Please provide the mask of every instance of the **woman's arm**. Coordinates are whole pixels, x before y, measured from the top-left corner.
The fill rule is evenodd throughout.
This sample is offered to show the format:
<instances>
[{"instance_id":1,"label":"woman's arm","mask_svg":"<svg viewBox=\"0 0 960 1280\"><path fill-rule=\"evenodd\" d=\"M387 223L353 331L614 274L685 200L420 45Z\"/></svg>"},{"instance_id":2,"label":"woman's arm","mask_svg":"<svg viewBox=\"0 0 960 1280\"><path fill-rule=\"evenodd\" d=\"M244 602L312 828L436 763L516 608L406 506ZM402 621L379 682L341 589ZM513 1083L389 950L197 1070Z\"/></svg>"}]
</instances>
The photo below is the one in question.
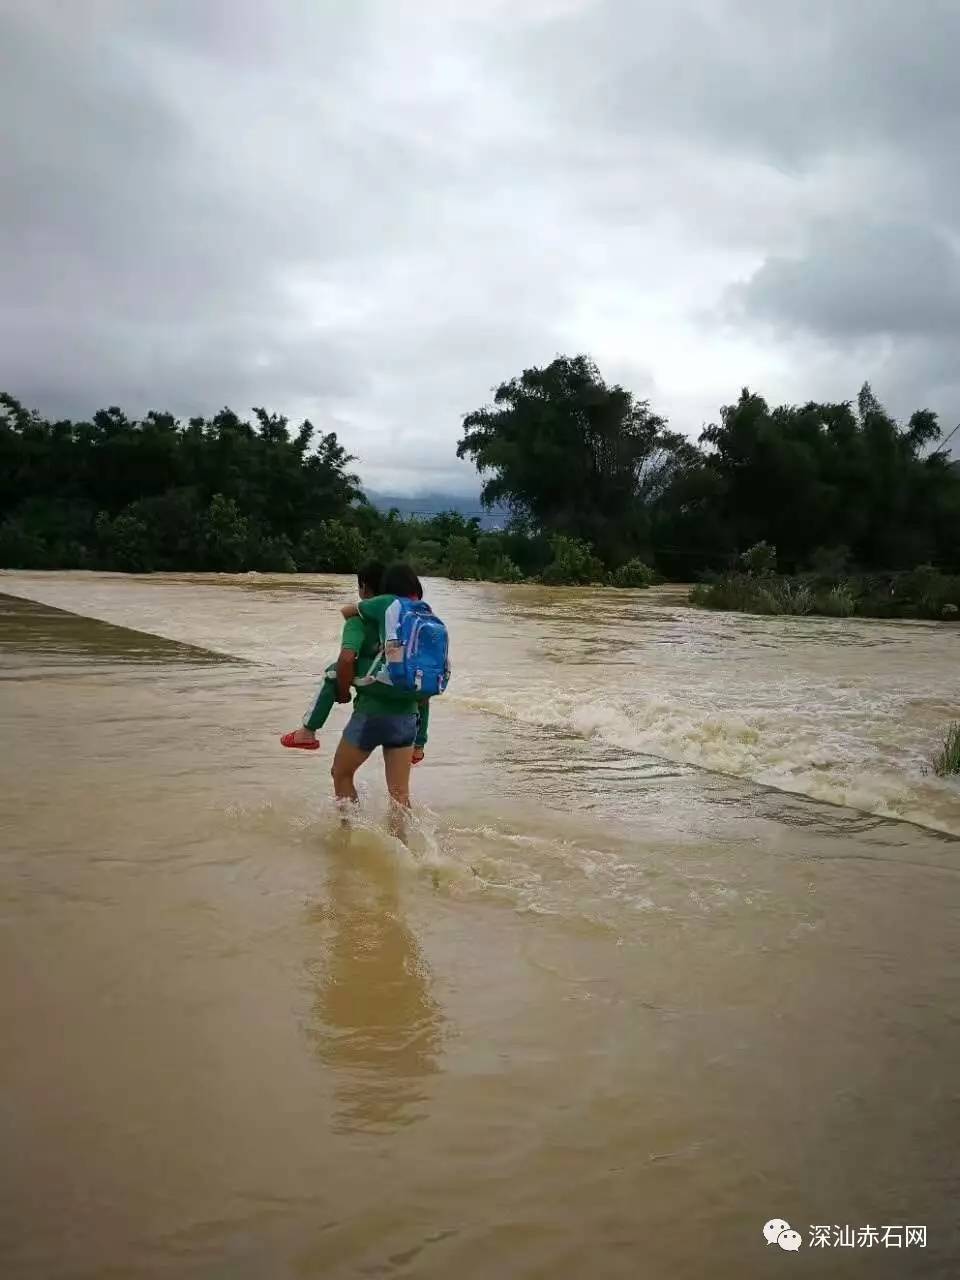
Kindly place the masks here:
<instances>
[{"instance_id":1,"label":"woman's arm","mask_svg":"<svg viewBox=\"0 0 960 1280\"><path fill-rule=\"evenodd\" d=\"M353 602L343 606L341 610L342 616L346 619L348 619L360 616L360 611L357 602Z\"/></svg>"},{"instance_id":2,"label":"woman's arm","mask_svg":"<svg viewBox=\"0 0 960 1280\"><path fill-rule=\"evenodd\" d=\"M418 702L417 719L417 726L414 750L414 760L418 762L423 756L428 737L429 715L429 699L425 698Z\"/></svg>"},{"instance_id":3,"label":"woman's arm","mask_svg":"<svg viewBox=\"0 0 960 1280\"><path fill-rule=\"evenodd\" d=\"M336 702L341 703L349 703L351 699L351 687L356 674L357 652L348 648L342 648L336 666Z\"/></svg>"}]
</instances>

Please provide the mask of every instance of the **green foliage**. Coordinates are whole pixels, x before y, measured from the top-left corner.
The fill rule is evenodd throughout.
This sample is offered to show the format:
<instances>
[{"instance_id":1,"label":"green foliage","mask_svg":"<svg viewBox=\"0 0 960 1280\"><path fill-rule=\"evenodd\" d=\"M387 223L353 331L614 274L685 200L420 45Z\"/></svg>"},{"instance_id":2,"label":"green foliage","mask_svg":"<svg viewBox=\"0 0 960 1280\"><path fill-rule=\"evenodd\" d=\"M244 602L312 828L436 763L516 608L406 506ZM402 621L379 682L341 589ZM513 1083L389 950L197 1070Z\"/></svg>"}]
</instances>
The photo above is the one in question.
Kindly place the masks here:
<instances>
[{"instance_id":1,"label":"green foliage","mask_svg":"<svg viewBox=\"0 0 960 1280\"><path fill-rule=\"evenodd\" d=\"M472 458L484 479L484 501L507 501L538 530L592 543L607 562L614 563L642 548L648 540L650 504L667 488L673 477L697 459L696 450L681 436L666 431L666 422L621 386L607 386L590 358L558 356L547 368L531 368L497 388L493 404L466 415L457 456Z\"/></svg>"},{"instance_id":2,"label":"green foliage","mask_svg":"<svg viewBox=\"0 0 960 1280\"><path fill-rule=\"evenodd\" d=\"M775 573L777 565L777 548L762 540L752 546L739 557L739 562L744 572L752 576L767 576Z\"/></svg>"},{"instance_id":3,"label":"green foliage","mask_svg":"<svg viewBox=\"0 0 960 1280\"><path fill-rule=\"evenodd\" d=\"M700 440L707 448L705 463L719 481L710 501L715 516L739 546L751 546L764 539L777 547L780 567L795 571L811 563L819 548L845 546L860 567L898 569L932 557L955 564L960 553L960 478L941 453L925 454L923 450L940 436L935 414L918 410L904 429L888 414L865 383L855 411L849 403L782 406L772 410L762 398L745 389L736 404L722 408L720 422L705 429ZM850 564L834 566L834 572L846 572Z\"/></svg>"},{"instance_id":4,"label":"green foliage","mask_svg":"<svg viewBox=\"0 0 960 1280\"><path fill-rule=\"evenodd\" d=\"M960 615L960 575L943 575L928 565L909 573L859 576L826 587L818 585L814 578L762 577L740 573L725 574L691 589L690 603L708 608L763 614L818 614L835 617L865 616L874 617L950 618Z\"/></svg>"},{"instance_id":5,"label":"green foliage","mask_svg":"<svg viewBox=\"0 0 960 1280\"><path fill-rule=\"evenodd\" d=\"M100 554L104 562L125 572L140 573L149 571L153 568L149 532L145 523L133 514L122 513L113 519L105 512L100 512L96 518L95 527Z\"/></svg>"},{"instance_id":6,"label":"green foliage","mask_svg":"<svg viewBox=\"0 0 960 1280\"><path fill-rule=\"evenodd\" d=\"M950 618L949 606L960 608L960 575L943 574L927 564L907 573L864 576L854 581L857 594L857 612L868 616L889 617Z\"/></svg>"},{"instance_id":7,"label":"green foliage","mask_svg":"<svg viewBox=\"0 0 960 1280\"><path fill-rule=\"evenodd\" d=\"M560 356L544 368L530 368L498 387L491 405L466 415L457 454L474 460L483 478L484 500L505 500L514 512L508 529L490 533L455 511L411 520L367 505L337 435L317 433L307 420L294 430L283 416L256 407L247 421L228 408L184 422L156 410L135 421L116 406L98 411L89 422L49 421L0 393L0 568L92 567L146 571L180 570L353 572L365 558L411 559L421 572L474 578L644 585L652 573L684 582L719 574L698 595L740 602L722 606L849 616L851 601L859 614L953 618L960 602L953 575L960 572L960 470L940 448L936 415L922 408L898 424L865 384L855 402L771 406L747 389L703 432L698 446L669 431L663 419L623 387L607 384L590 358Z\"/></svg>"},{"instance_id":8,"label":"green foliage","mask_svg":"<svg viewBox=\"0 0 960 1280\"><path fill-rule=\"evenodd\" d=\"M786 579L780 580L771 577L762 579L758 587L758 599L762 613L804 616L814 611L814 597L811 588L804 582L792 582Z\"/></svg>"},{"instance_id":9,"label":"green foliage","mask_svg":"<svg viewBox=\"0 0 960 1280\"><path fill-rule=\"evenodd\" d=\"M48 566L47 549L42 539L25 528L22 522L16 519L8 518L0 527L0 566L15 569L40 569Z\"/></svg>"},{"instance_id":10,"label":"green foliage","mask_svg":"<svg viewBox=\"0 0 960 1280\"><path fill-rule=\"evenodd\" d=\"M646 564L638 558L632 558L616 570L612 576L612 585L619 588L648 588L654 579L654 571Z\"/></svg>"},{"instance_id":11,"label":"green foliage","mask_svg":"<svg viewBox=\"0 0 960 1280\"><path fill-rule=\"evenodd\" d=\"M852 570L852 559L849 547L841 545L816 548L811 557L811 568L817 578L838 580L842 578Z\"/></svg>"},{"instance_id":12,"label":"green foliage","mask_svg":"<svg viewBox=\"0 0 960 1280\"><path fill-rule=\"evenodd\" d=\"M945 777L960 774L960 723L953 723L947 731L942 746L936 753L932 761L934 770L938 776Z\"/></svg>"},{"instance_id":13,"label":"green foliage","mask_svg":"<svg viewBox=\"0 0 960 1280\"><path fill-rule=\"evenodd\" d=\"M291 544L285 534L255 539L252 544L247 558L256 571L269 573L296 573L299 567L293 557Z\"/></svg>"},{"instance_id":14,"label":"green foliage","mask_svg":"<svg viewBox=\"0 0 960 1280\"><path fill-rule=\"evenodd\" d=\"M450 538L447 544L444 560L446 575L454 580L476 579L479 572L478 552L475 543L465 536L455 536Z\"/></svg>"},{"instance_id":15,"label":"green foliage","mask_svg":"<svg viewBox=\"0 0 960 1280\"><path fill-rule=\"evenodd\" d=\"M524 574L516 564L506 555L499 555L488 567L481 576L490 581L504 583L517 583L524 580Z\"/></svg>"},{"instance_id":16,"label":"green foliage","mask_svg":"<svg viewBox=\"0 0 960 1280\"><path fill-rule=\"evenodd\" d=\"M252 424L225 408L208 420L195 417L185 424L166 413L150 412L140 421L131 420L116 406L97 412L89 422L48 422L5 393L0 398L0 566L65 567L87 564L136 572L157 569L208 569L235 571L267 566L289 572L296 560L292 550L318 522L348 518L358 497L357 481L347 469L351 459L331 433L314 440L314 428L306 421L292 437L285 418L256 408Z\"/></svg>"},{"instance_id":17,"label":"green foliage","mask_svg":"<svg viewBox=\"0 0 960 1280\"><path fill-rule=\"evenodd\" d=\"M816 592L813 604L813 612L826 616L837 617L849 617L853 615L856 609L856 602L849 585L845 583L839 583L827 589Z\"/></svg>"},{"instance_id":18,"label":"green foliage","mask_svg":"<svg viewBox=\"0 0 960 1280\"><path fill-rule=\"evenodd\" d=\"M300 571L315 573L355 573L360 564L367 558L367 544L361 531L353 525L340 520L323 521L305 532L292 555Z\"/></svg>"},{"instance_id":19,"label":"green foliage","mask_svg":"<svg viewBox=\"0 0 960 1280\"><path fill-rule=\"evenodd\" d=\"M394 508L385 514L364 502L354 507L351 512L351 520L364 538L367 557L374 558L386 564L406 558L409 545L419 534L413 522L403 520Z\"/></svg>"},{"instance_id":20,"label":"green foliage","mask_svg":"<svg viewBox=\"0 0 960 1280\"><path fill-rule=\"evenodd\" d=\"M465 517L457 511L446 511L431 517L414 516L409 523L414 537L437 541L445 543L456 537L464 538L475 544L480 533L479 519Z\"/></svg>"},{"instance_id":21,"label":"green foliage","mask_svg":"<svg viewBox=\"0 0 960 1280\"><path fill-rule=\"evenodd\" d=\"M549 585L564 585L589 584L603 580L604 574L603 565L595 555L590 544L584 540L559 534L551 540L553 559L543 572L542 581Z\"/></svg>"},{"instance_id":22,"label":"green foliage","mask_svg":"<svg viewBox=\"0 0 960 1280\"><path fill-rule=\"evenodd\" d=\"M439 574L442 570L445 559L445 546L440 540L423 538L415 540L409 544L406 550L406 558L419 574L424 575Z\"/></svg>"},{"instance_id":23,"label":"green foliage","mask_svg":"<svg viewBox=\"0 0 960 1280\"><path fill-rule=\"evenodd\" d=\"M248 520L242 515L236 500L217 493L213 498L201 521L201 537L206 565L211 570L225 572L236 572L253 567L250 549L251 540Z\"/></svg>"},{"instance_id":24,"label":"green foliage","mask_svg":"<svg viewBox=\"0 0 960 1280\"><path fill-rule=\"evenodd\" d=\"M726 574L707 584L699 584L691 589L690 602L708 608L760 614L785 614L804 615L813 611L815 603L813 593L806 584L768 576L758 576L751 574Z\"/></svg>"}]
</instances>

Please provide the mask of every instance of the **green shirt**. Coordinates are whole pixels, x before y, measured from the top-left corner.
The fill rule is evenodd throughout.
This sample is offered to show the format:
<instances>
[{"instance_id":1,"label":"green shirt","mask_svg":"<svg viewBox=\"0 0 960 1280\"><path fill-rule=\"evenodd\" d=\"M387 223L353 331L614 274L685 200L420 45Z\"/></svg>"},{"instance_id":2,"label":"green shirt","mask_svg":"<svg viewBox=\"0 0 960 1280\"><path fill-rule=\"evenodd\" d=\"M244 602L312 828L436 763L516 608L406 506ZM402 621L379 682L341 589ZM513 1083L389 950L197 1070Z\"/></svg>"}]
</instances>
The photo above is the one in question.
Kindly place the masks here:
<instances>
[{"instance_id":1,"label":"green shirt","mask_svg":"<svg viewBox=\"0 0 960 1280\"><path fill-rule=\"evenodd\" d=\"M370 685L358 687L354 701L354 708L357 712L368 715L402 715L417 714L418 720L417 745L422 746L426 744L429 715L429 700L404 690L399 690L378 681ZM351 621L362 621L366 631L366 627L376 627L376 652L383 647L385 636L385 613L397 596L386 594L359 601L360 619L348 620L347 627Z\"/></svg>"},{"instance_id":2,"label":"green shirt","mask_svg":"<svg viewBox=\"0 0 960 1280\"><path fill-rule=\"evenodd\" d=\"M356 675L362 676L367 674L374 660L380 652L381 645L378 628L375 622L357 616L346 620L342 630L341 648L354 652L357 656Z\"/></svg>"}]
</instances>

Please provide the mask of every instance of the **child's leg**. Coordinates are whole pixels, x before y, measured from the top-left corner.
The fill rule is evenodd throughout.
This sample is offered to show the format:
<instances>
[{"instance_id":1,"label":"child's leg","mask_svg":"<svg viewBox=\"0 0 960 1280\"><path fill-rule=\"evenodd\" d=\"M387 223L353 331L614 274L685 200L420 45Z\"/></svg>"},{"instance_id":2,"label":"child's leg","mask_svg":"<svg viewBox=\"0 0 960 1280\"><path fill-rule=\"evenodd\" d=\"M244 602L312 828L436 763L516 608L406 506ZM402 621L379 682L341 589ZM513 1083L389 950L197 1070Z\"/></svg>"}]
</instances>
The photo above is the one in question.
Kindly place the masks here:
<instances>
[{"instance_id":1,"label":"child's leg","mask_svg":"<svg viewBox=\"0 0 960 1280\"><path fill-rule=\"evenodd\" d=\"M315 732L322 727L329 715L336 700L336 678L328 676L324 679L315 699L304 718L303 727L311 732Z\"/></svg>"},{"instance_id":2,"label":"child's leg","mask_svg":"<svg viewBox=\"0 0 960 1280\"><path fill-rule=\"evenodd\" d=\"M316 732L325 723L336 700L336 667L332 666L327 668L324 680L314 700L304 717L301 727L281 736L281 745L288 747L305 747L309 749L317 749Z\"/></svg>"}]
</instances>

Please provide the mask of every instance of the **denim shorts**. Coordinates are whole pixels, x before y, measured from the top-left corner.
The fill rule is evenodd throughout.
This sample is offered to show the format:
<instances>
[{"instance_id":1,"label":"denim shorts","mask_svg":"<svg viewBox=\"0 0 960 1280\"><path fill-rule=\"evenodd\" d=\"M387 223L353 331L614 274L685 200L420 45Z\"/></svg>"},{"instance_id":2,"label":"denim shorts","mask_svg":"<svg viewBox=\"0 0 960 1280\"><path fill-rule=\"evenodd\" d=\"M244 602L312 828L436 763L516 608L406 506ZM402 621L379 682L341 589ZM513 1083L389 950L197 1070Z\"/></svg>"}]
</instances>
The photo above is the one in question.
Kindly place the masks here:
<instances>
[{"instance_id":1,"label":"denim shorts","mask_svg":"<svg viewBox=\"0 0 960 1280\"><path fill-rule=\"evenodd\" d=\"M368 715L354 711L343 732L343 740L360 750L369 753L377 748L392 749L413 747L418 723L416 714L398 715Z\"/></svg>"}]
</instances>

